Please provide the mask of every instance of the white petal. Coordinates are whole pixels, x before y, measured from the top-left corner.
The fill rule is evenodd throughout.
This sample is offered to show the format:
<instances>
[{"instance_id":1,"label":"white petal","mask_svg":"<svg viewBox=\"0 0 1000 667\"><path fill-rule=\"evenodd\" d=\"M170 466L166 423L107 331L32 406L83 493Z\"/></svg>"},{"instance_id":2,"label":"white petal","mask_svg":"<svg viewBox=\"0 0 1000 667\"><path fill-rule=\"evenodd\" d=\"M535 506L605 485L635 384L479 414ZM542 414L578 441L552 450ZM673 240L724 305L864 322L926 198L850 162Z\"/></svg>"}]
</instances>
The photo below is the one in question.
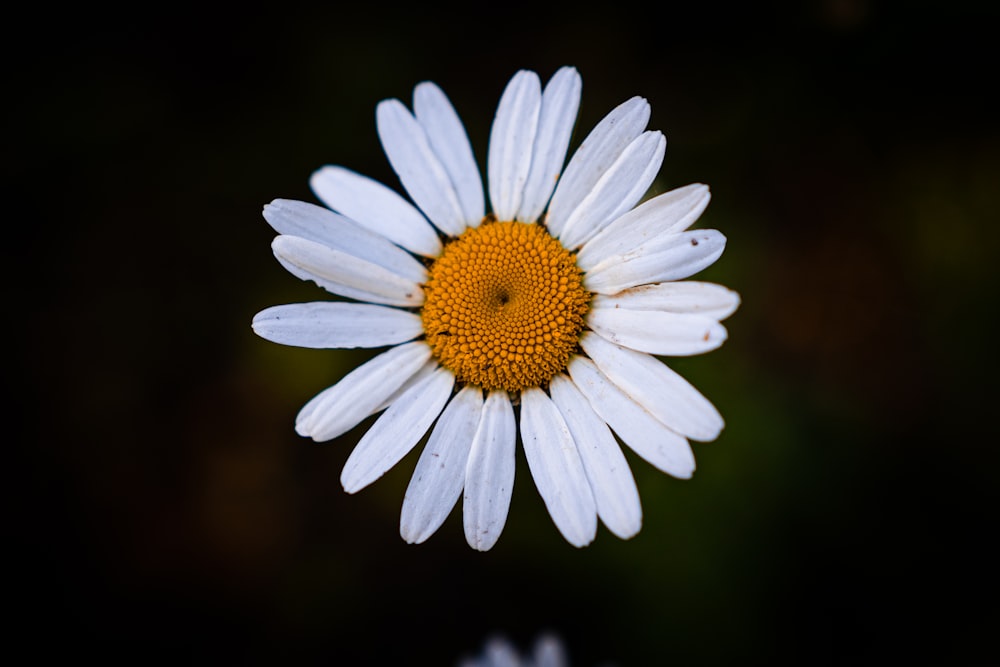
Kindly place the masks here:
<instances>
[{"instance_id":1,"label":"white petal","mask_svg":"<svg viewBox=\"0 0 1000 667\"><path fill-rule=\"evenodd\" d=\"M509 397L503 389L490 392L485 402L482 416L475 434L467 465L463 507L463 521L466 538L469 545L480 551L487 551L496 543L506 522L514 480L515 464L516 423Z\"/></svg>"},{"instance_id":2,"label":"white petal","mask_svg":"<svg viewBox=\"0 0 1000 667\"><path fill-rule=\"evenodd\" d=\"M640 97L634 97L614 109L598 123L577 149L562 175L554 193L549 208L547 225L551 235L558 236L572 213L593 189L596 184L625 148L644 130L649 119L650 109L648 102Z\"/></svg>"},{"instance_id":3,"label":"white petal","mask_svg":"<svg viewBox=\"0 0 1000 667\"><path fill-rule=\"evenodd\" d=\"M566 157L566 153L579 107L582 85L581 77L573 67L563 67L558 70L545 87L542 95L539 121L532 154L530 171L516 218L521 221L534 222L540 218L554 189Z\"/></svg>"},{"instance_id":4,"label":"white petal","mask_svg":"<svg viewBox=\"0 0 1000 667\"><path fill-rule=\"evenodd\" d=\"M398 344L419 337L423 331L420 317L412 312L375 305L337 302L314 302L281 305L268 308L260 312L254 317L252 327L258 335L273 342L307 348L367 348Z\"/></svg>"},{"instance_id":5,"label":"white petal","mask_svg":"<svg viewBox=\"0 0 1000 667\"><path fill-rule=\"evenodd\" d=\"M423 291L418 284L376 264L301 237L282 235L273 240L272 249L276 258L289 272L303 280L312 280L329 292L353 299L394 306L417 307L425 301Z\"/></svg>"},{"instance_id":6,"label":"white petal","mask_svg":"<svg viewBox=\"0 0 1000 667\"><path fill-rule=\"evenodd\" d=\"M367 417L390 395L419 369L431 356L431 348L421 340L393 347L355 369L345 376L336 384L311 399L300 411L296 419L296 432L305 437L311 437L318 442L330 440L348 431Z\"/></svg>"},{"instance_id":7,"label":"white petal","mask_svg":"<svg viewBox=\"0 0 1000 667\"><path fill-rule=\"evenodd\" d=\"M726 240L724 235L716 230L694 230L651 240L639 247L624 254L612 255L584 275L584 286L590 291L605 294L615 294L623 290L643 284L681 280L700 271L714 263L724 251Z\"/></svg>"},{"instance_id":8,"label":"white petal","mask_svg":"<svg viewBox=\"0 0 1000 667\"><path fill-rule=\"evenodd\" d=\"M390 188L374 180L340 166L325 166L312 174L310 184L317 197L332 209L353 220L363 227L380 235L411 252L428 257L439 256L442 247L436 231L419 210Z\"/></svg>"},{"instance_id":9,"label":"white petal","mask_svg":"<svg viewBox=\"0 0 1000 667\"><path fill-rule=\"evenodd\" d=\"M601 371L607 377L627 395L667 426L681 434L694 440L709 441L716 439L724 425L723 419L713 405L682 377L656 358L646 354L618 346L591 332L585 332L580 339L581 346Z\"/></svg>"},{"instance_id":10,"label":"white petal","mask_svg":"<svg viewBox=\"0 0 1000 667\"><path fill-rule=\"evenodd\" d=\"M729 317L738 307L740 303L739 294L723 286L711 283L694 281L682 281L638 286L610 296L598 294L593 297L591 304L593 308L622 308L632 310L657 310L666 312L696 314L719 320Z\"/></svg>"},{"instance_id":11,"label":"white petal","mask_svg":"<svg viewBox=\"0 0 1000 667\"><path fill-rule=\"evenodd\" d=\"M499 220L513 220L518 210L531 166L532 154L538 123L541 101L541 85L536 73L522 69L511 79L501 97L490 134L488 158L488 185L493 211Z\"/></svg>"},{"instance_id":12,"label":"white petal","mask_svg":"<svg viewBox=\"0 0 1000 667\"><path fill-rule=\"evenodd\" d=\"M489 641L484 648L482 660L478 667L524 667L516 650L508 641L497 638Z\"/></svg>"},{"instance_id":13,"label":"white petal","mask_svg":"<svg viewBox=\"0 0 1000 667\"><path fill-rule=\"evenodd\" d=\"M564 649L560 641L554 636L549 635L539 638L535 645L533 657L534 661L532 667L568 667L569 663Z\"/></svg>"},{"instance_id":14,"label":"white petal","mask_svg":"<svg viewBox=\"0 0 1000 667\"><path fill-rule=\"evenodd\" d=\"M456 192L446 170L433 150L423 128L399 100L392 99L380 102L376 110L377 130L385 153L406 191L431 222L446 234L456 236L464 230L467 222Z\"/></svg>"},{"instance_id":15,"label":"white petal","mask_svg":"<svg viewBox=\"0 0 1000 667\"><path fill-rule=\"evenodd\" d=\"M366 229L346 217L319 206L299 201L277 199L264 207L263 214L268 223L281 234L300 237L375 264L415 283L423 283L428 279L425 267L411 255L382 236Z\"/></svg>"},{"instance_id":16,"label":"white petal","mask_svg":"<svg viewBox=\"0 0 1000 667\"><path fill-rule=\"evenodd\" d=\"M584 245L577 254L577 265L586 272L607 258L616 254L624 254L643 245L651 239L682 232L695 222L710 202L709 188L701 184L693 184L672 190L652 198L634 209L617 218Z\"/></svg>"},{"instance_id":17,"label":"white petal","mask_svg":"<svg viewBox=\"0 0 1000 667\"><path fill-rule=\"evenodd\" d=\"M717 348L727 339L726 328L713 318L699 315L683 314L649 310L632 310L620 308L593 308L586 315L587 326L610 342L644 352L661 355L680 356L700 354Z\"/></svg>"},{"instance_id":18,"label":"white petal","mask_svg":"<svg viewBox=\"0 0 1000 667\"><path fill-rule=\"evenodd\" d=\"M384 410L397 400L404 393L417 383L421 382L440 367L435 359L430 359L414 373L401 385L391 394L386 397L377 407L372 410L370 414L375 414Z\"/></svg>"},{"instance_id":19,"label":"white petal","mask_svg":"<svg viewBox=\"0 0 1000 667\"><path fill-rule=\"evenodd\" d=\"M541 389L534 388L521 391L521 409L520 420L522 442L527 462L536 485L555 524L567 541L578 548L591 543L596 535L597 518L595 501L576 445L569 429L556 406Z\"/></svg>"},{"instance_id":20,"label":"white petal","mask_svg":"<svg viewBox=\"0 0 1000 667\"><path fill-rule=\"evenodd\" d=\"M560 374L553 378L550 388L552 399L565 420L575 441L594 495L598 515L611 532L623 539L628 539L640 531L642 520L642 511L637 487L625 457L604 420L600 418L574 383L564 375Z\"/></svg>"},{"instance_id":21,"label":"white petal","mask_svg":"<svg viewBox=\"0 0 1000 667\"><path fill-rule=\"evenodd\" d=\"M563 229L559 236L564 246L569 249L575 249L591 238L609 223L632 208L643 196L653 181L662 163L667 142L659 131L651 131L644 133L629 144L566 221Z\"/></svg>"},{"instance_id":22,"label":"white petal","mask_svg":"<svg viewBox=\"0 0 1000 667\"><path fill-rule=\"evenodd\" d=\"M455 379L451 372L440 367L436 372L406 392L380 416L359 442L346 462L341 475L341 483L347 493L354 493L375 481L402 459L420 439L441 412L451 394Z\"/></svg>"},{"instance_id":23,"label":"white petal","mask_svg":"<svg viewBox=\"0 0 1000 667\"><path fill-rule=\"evenodd\" d=\"M450 177L465 216L466 223L472 226L478 225L485 214L483 187L475 157L465 129L448 98L439 87L429 81L417 85L414 94L414 113L419 124L424 128L431 146Z\"/></svg>"},{"instance_id":24,"label":"white petal","mask_svg":"<svg viewBox=\"0 0 1000 667\"><path fill-rule=\"evenodd\" d=\"M443 523L460 497L465 480L466 467L483 406L482 389L468 385L456 395L442 413L418 461L404 498L400 521L400 534L407 543L421 543L431 536Z\"/></svg>"},{"instance_id":25,"label":"white petal","mask_svg":"<svg viewBox=\"0 0 1000 667\"><path fill-rule=\"evenodd\" d=\"M578 356L570 360L568 368L574 384L587 399L593 409L635 453L659 469L675 477L686 479L692 476L695 466L693 453L687 440L666 426L628 396L599 371L591 360Z\"/></svg>"}]
</instances>

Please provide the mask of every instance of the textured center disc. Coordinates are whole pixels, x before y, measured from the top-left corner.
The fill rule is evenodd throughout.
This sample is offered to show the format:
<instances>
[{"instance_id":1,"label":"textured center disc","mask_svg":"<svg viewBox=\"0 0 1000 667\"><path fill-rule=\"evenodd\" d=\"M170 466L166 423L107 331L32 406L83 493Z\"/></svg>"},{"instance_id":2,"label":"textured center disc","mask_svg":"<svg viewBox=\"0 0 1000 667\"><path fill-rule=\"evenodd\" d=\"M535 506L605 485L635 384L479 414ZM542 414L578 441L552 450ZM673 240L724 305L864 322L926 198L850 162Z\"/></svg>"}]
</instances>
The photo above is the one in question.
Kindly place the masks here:
<instances>
[{"instance_id":1,"label":"textured center disc","mask_svg":"<svg viewBox=\"0 0 1000 667\"><path fill-rule=\"evenodd\" d=\"M480 227L467 229L461 236L445 246L441 256L431 265L425 289L426 300L421 314L426 338L438 362L453 372L460 382L489 389L502 389L511 392L544 385L565 367L577 345L591 294L582 287L582 277L573 256L541 226L533 224L485 221Z\"/></svg>"}]
</instances>

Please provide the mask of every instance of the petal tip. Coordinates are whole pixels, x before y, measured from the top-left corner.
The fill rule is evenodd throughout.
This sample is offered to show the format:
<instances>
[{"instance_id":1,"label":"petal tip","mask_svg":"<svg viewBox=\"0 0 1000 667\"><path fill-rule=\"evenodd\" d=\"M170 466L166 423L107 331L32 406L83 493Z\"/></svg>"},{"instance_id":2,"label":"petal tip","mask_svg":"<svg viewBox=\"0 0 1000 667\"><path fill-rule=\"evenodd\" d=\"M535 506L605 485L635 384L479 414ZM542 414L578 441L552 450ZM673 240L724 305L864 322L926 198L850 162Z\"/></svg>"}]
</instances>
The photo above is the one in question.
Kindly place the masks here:
<instances>
[{"instance_id":1,"label":"petal tip","mask_svg":"<svg viewBox=\"0 0 1000 667\"><path fill-rule=\"evenodd\" d=\"M414 545L421 544L429 538L430 534L425 534L408 525L401 525L400 530L400 537L408 544Z\"/></svg>"},{"instance_id":2,"label":"petal tip","mask_svg":"<svg viewBox=\"0 0 1000 667\"><path fill-rule=\"evenodd\" d=\"M641 530L642 525L641 516L634 524L628 524L621 526L616 526L615 529L609 528L619 539L625 540L629 540L635 537Z\"/></svg>"},{"instance_id":3,"label":"petal tip","mask_svg":"<svg viewBox=\"0 0 1000 667\"><path fill-rule=\"evenodd\" d=\"M364 486L351 476L347 475L346 472L341 475L340 481L345 492L352 495L361 490Z\"/></svg>"},{"instance_id":4,"label":"petal tip","mask_svg":"<svg viewBox=\"0 0 1000 667\"><path fill-rule=\"evenodd\" d=\"M567 542L577 549L584 549L594 542L596 534L595 535L581 536L571 539L567 537Z\"/></svg>"}]
</instances>

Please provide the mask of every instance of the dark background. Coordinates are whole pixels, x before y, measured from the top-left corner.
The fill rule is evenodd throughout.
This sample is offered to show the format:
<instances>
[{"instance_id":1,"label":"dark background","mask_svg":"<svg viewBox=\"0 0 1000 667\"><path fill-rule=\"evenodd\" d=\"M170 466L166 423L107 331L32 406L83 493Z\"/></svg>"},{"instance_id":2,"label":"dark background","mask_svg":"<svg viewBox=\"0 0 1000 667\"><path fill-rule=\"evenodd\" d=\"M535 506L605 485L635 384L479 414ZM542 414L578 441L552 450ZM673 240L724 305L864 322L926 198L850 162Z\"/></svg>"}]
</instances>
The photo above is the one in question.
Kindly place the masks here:
<instances>
[{"instance_id":1,"label":"dark background","mask_svg":"<svg viewBox=\"0 0 1000 667\"><path fill-rule=\"evenodd\" d=\"M669 6L489 5L482 17L416 8L277 5L228 11L167 5L116 10L27 8L27 17L7 24L3 154L6 236L3 253L10 456L6 461L11 632L38 657L67 655L121 661L451 665L499 632L523 648L546 629L562 637L574 665L996 665L998 457L995 419L999 137L995 100L997 11L990 4L816 0L793 4ZM509 522L496 548L482 555L465 546L458 510L428 543L409 547L398 536L398 509L418 452L354 497L340 489L339 470L364 427L322 446L294 435L297 408L366 355L279 347L250 333L252 314L272 304L323 298L321 291L286 274L272 257L261 206L277 196L315 201L306 184L311 171L329 162L344 165L398 187L374 133L374 105L388 96L410 101L414 84L433 79L450 94L483 165L492 113L505 83L518 68L536 69L544 81L564 63L578 67L585 87L573 147L610 108L638 93L652 103L651 128L663 130L670 142L656 192L698 181L712 186L713 201L699 224L727 234L727 253L699 278L728 284L744 297L722 350L672 363L716 404L728 422L718 442L694 445L700 468L691 481L674 480L629 454L644 506L643 532L625 543L601 528L593 546L577 551L559 537L533 486L521 453Z\"/></svg>"}]
</instances>

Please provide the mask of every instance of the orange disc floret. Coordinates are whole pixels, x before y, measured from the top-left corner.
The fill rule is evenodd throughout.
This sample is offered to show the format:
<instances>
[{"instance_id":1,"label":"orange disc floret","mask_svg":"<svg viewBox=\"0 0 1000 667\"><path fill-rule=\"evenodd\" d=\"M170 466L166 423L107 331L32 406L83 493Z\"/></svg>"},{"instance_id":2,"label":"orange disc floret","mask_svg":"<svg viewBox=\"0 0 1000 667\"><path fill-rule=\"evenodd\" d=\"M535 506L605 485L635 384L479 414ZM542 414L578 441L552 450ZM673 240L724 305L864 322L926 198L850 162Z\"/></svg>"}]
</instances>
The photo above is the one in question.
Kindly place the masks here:
<instances>
[{"instance_id":1,"label":"orange disc floret","mask_svg":"<svg viewBox=\"0 0 1000 667\"><path fill-rule=\"evenodd\" d=\"M572 255L540 225L515 222L487 222L468 230L444 247L442 254L429 268L421 317L427 341L439 363L453 372L460 382L489 389L502 389L511 392L544 385L565 368L576 347L591 296L582 284L582 275Z\"/></svg>"}]
</instances>

